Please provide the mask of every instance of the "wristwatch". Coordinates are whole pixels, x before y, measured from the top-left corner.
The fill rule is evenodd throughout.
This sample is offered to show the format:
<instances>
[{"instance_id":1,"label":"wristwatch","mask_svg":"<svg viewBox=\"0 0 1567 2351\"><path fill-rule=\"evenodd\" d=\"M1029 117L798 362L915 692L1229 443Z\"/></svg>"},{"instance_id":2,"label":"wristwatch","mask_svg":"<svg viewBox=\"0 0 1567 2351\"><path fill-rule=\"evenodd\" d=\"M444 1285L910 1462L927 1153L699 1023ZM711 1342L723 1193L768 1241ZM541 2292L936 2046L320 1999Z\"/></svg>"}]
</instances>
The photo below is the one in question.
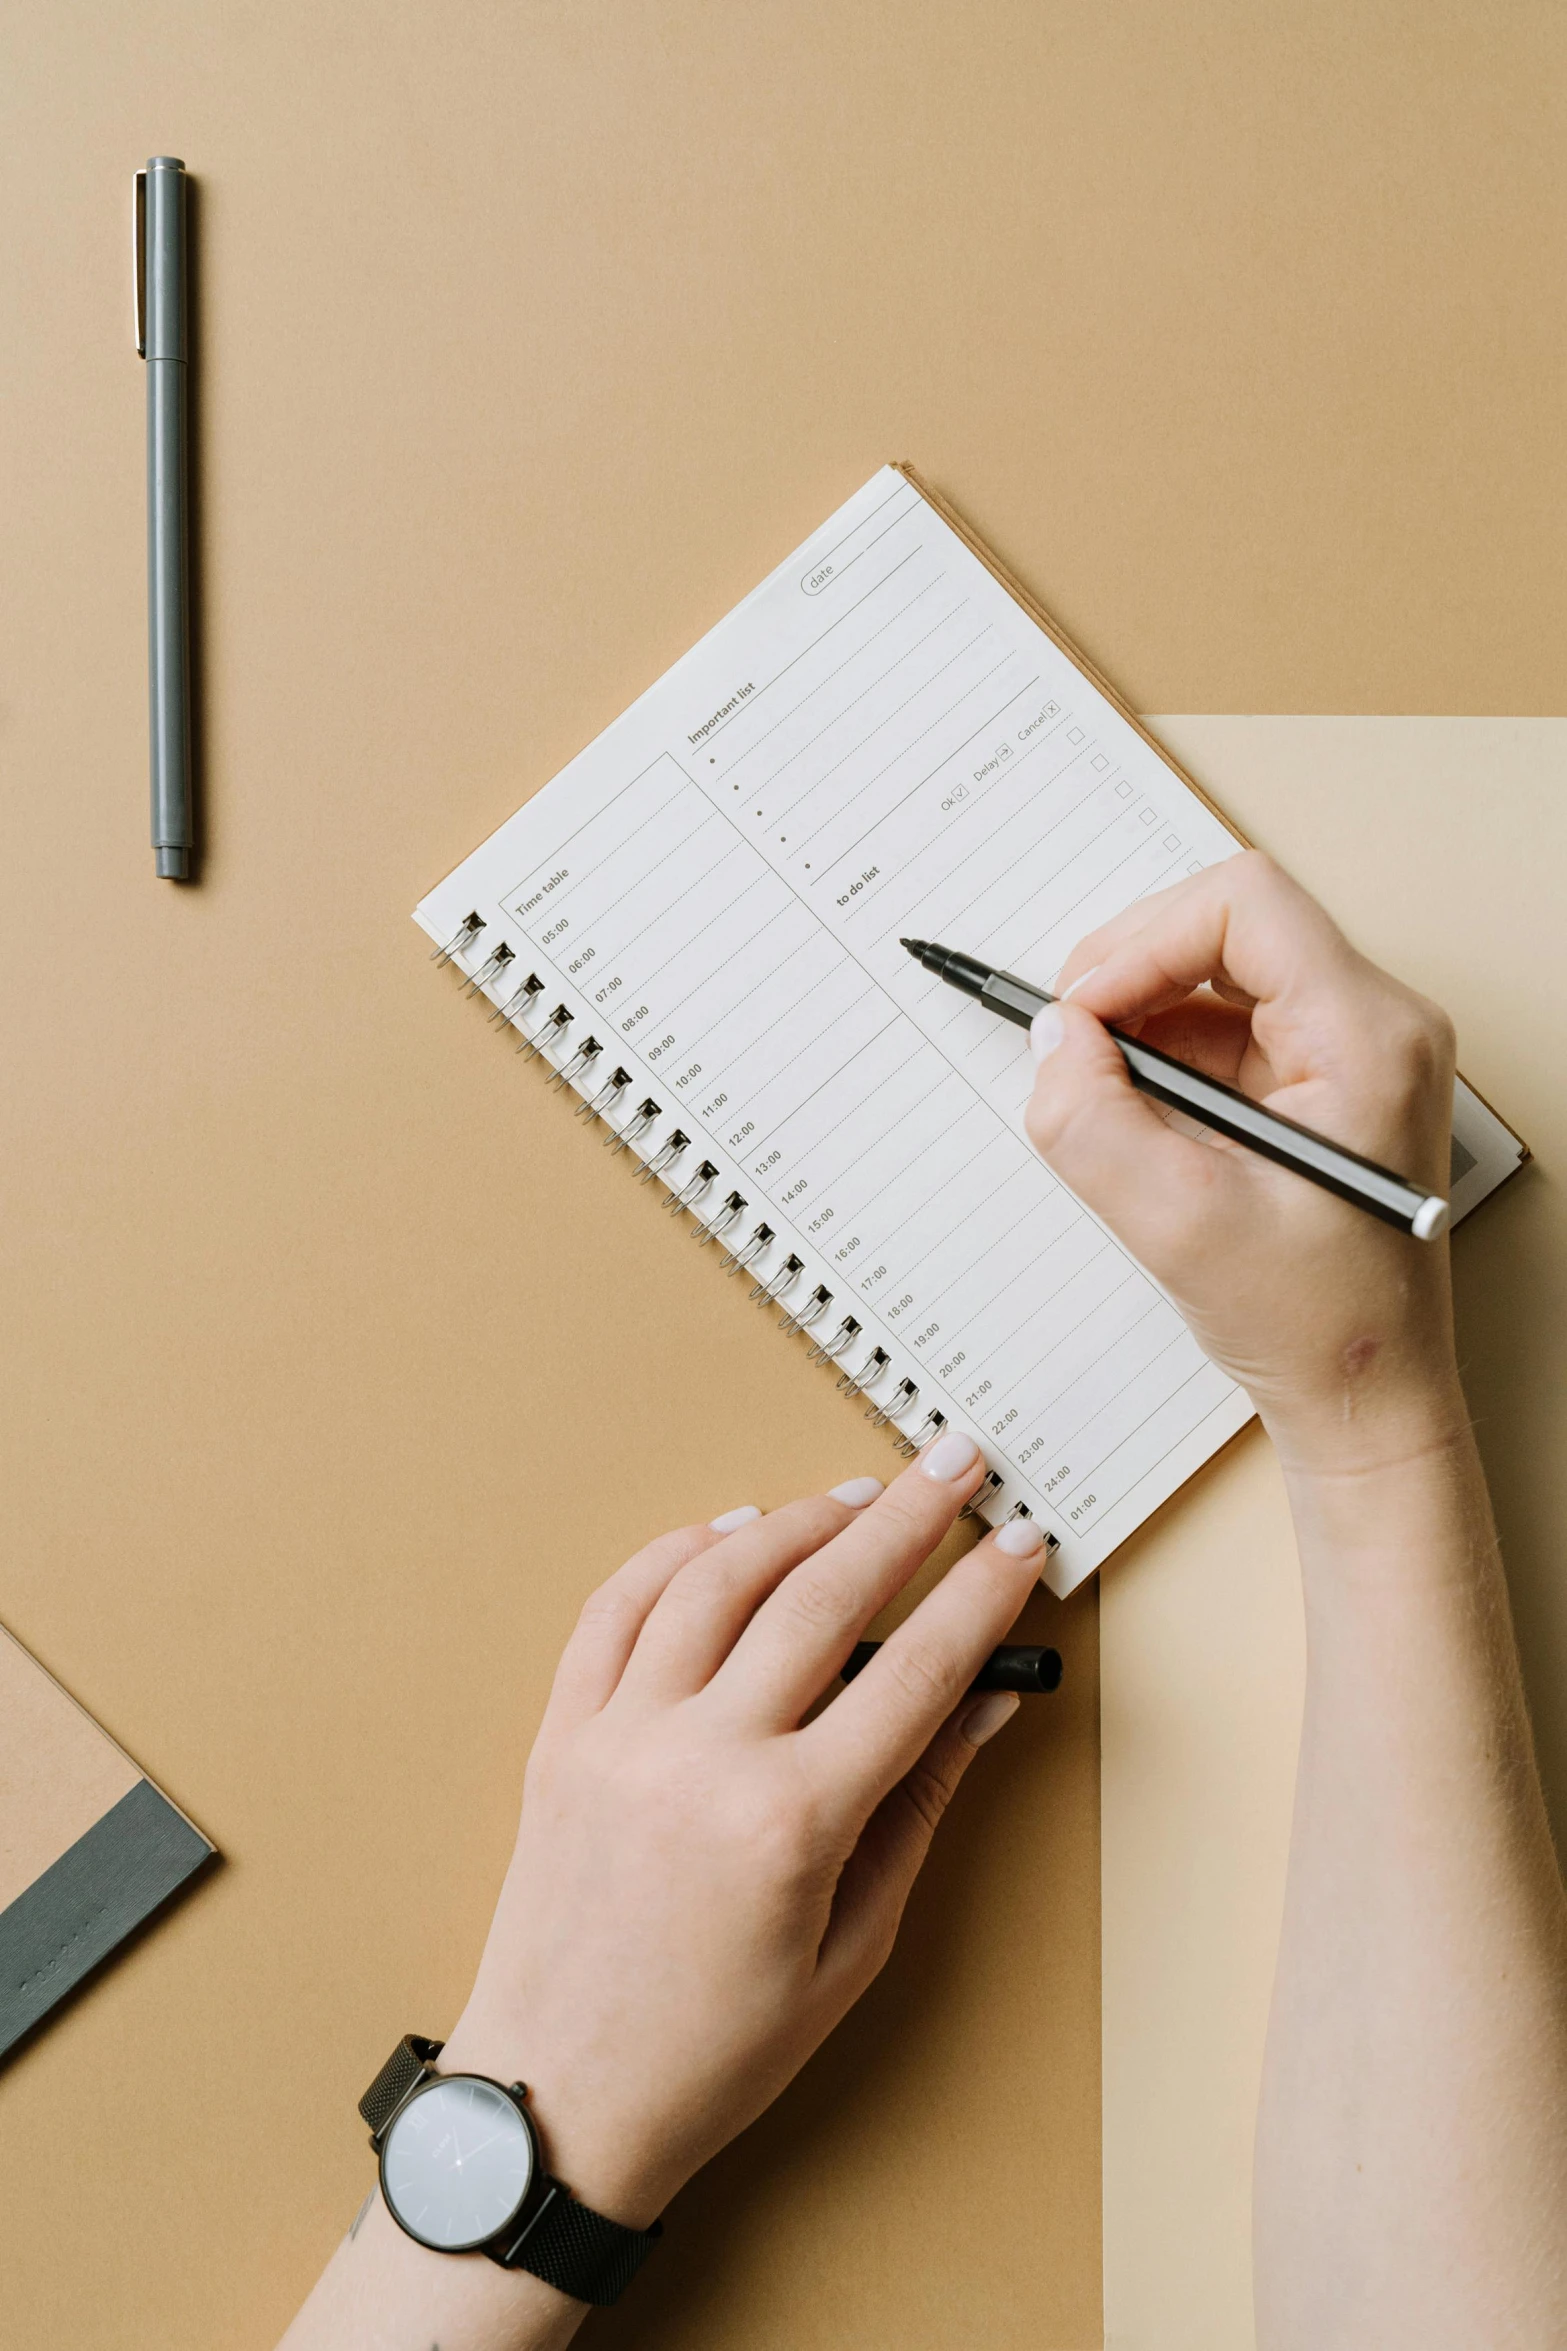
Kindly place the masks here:
<instances>
[{"instance_id":1,"label":"wristwatch","mask_svg":"<svg viewBox=\"0 0 1567 2351\"><path fill-rule=\"evenodd\" d=\"M436 2072L443 2043L412 2034L403 2038L358 2104L380 2164L380 2187L389 2212L406 2235L441 2253L482 2253L505 2268L522 2268L578 2300L604 2307L616 2301L663 2232L658 2221L647 2231L624 2226L593 2211L547 2173L523 2082L506 2085L477 2074Z\"/></svg>"}]
</instances>

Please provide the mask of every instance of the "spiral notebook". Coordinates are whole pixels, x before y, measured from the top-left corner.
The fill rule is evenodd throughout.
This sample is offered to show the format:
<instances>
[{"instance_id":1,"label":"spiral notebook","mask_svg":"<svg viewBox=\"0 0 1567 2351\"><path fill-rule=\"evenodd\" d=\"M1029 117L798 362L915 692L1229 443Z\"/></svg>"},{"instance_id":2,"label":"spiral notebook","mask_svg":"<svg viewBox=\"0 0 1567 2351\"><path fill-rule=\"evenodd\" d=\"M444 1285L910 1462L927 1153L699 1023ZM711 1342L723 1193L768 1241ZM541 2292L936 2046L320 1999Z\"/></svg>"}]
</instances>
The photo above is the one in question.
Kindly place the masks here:
<instances>
[{"instance_id":1,"label":"spiral notebook","mask_svg":"<svg viewBox=\"0 0 1567 2351\"><path fill-rule=\"evenodd\" d=\"M886 467L419 905L416 920L517 1051L579 1095L582 1125L664 1187L672 1215L861 1409L913 1447L945 1423L971 1432L989 1461L980 1515L1033 1514L1051 1541L1045 1579L1064 1594L1091 1571L1251 1417L1250 1400L1206 1358L1158 1286L1036 1158L1022 1130L1032 1071L1025 1037L911 963L899 936L937 937L1049 985L1077 938L1124 906L1244 847L1236 833L1045 615L909 468ZM1527 1156L1501 1120L1462 1082L1455 1103L1452 1206L1462 1216Z\"/></svg>"}]
</instances>

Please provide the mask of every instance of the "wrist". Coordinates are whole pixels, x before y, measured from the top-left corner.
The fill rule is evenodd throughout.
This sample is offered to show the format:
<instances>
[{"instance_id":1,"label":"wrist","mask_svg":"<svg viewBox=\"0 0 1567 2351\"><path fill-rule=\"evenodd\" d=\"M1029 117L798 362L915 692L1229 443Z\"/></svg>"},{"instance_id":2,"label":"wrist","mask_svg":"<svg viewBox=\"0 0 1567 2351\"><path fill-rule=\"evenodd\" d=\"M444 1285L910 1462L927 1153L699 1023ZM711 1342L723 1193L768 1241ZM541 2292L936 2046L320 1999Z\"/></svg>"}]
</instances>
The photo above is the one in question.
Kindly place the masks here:
<instances>
[{"instance_id":1,"label":"wrist","mask_svg":"<svg viewBox=\"0 0 1567 2351\"><path fill-rule=\"evenodd\" d=\"M498 2016L470 2001L438 2060L440 2071L477 2073L506 2084L520 2080L528 2086L528 2102L549 2172L591 2209L630 2228L647 2228L658 2218L687 2175L674 2167L660 2139L574 2076L573 2069L515 2019Z\"/></svg>"},{"instance_id":2,"label":"wrist","mask_svg":"<svg viewBox=\"0 0 1567 2351\"><path fill-rule=\"evenodd\" d=\"M1352 1621L1361 1621L1365 1605L1402 1595L1426 1605L1442 1590L1468 1610L1478 1589L1499 1575L1499 1558L1484 1475L1468 1418L1444 1398L1386 1431L1386 1442L1360 1453L1323 1448L1282 1458L1310 1616L1317 1603L1350 1606Z\"/></svg>"},{"instance_id":3,"label":"wrist","mask_svg":"<svg viewBox=\"0 0 1567 2351\"><path fill-rule=\"evenodd\" d=\"M1470 1443L1471 1423L1454 1362L1381 1384L1374 1391L1358 1391L1348 1377L1335 1393L1276 1400L1257 1398L1258 1408L1292 1490L1396 1478L1419 1463L1450 1459Z\"/></svg>"}]
</instances>

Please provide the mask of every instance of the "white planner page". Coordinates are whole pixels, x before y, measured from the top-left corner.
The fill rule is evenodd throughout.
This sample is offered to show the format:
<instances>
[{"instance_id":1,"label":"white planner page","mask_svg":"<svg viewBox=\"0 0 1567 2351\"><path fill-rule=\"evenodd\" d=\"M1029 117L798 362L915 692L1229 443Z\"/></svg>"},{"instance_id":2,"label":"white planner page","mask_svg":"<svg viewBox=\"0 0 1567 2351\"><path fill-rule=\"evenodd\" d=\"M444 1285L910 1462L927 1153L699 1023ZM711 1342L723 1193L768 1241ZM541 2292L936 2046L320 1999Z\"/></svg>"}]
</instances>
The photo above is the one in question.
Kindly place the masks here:
<instances>
[{"instance_id":1,"label":"white planner page","mask_svg":"<svg viewBox=\"0 0 1567 2351\"><path fill-rule=\"evenodd\" d=\"M887 468L422 903L417 918L460 970L537 1037L560 1007L571 1019L547 1050L557 1067L598 1046L574 1081L677 1193L714 1168L690 1213L706 1220L741 1199L716 1244L811 1325L793 1344L832 1343L853 1318L832 1363L913 1437L936 1411L977 1438L1001 1483L984 1510L994 1520L1022 1502L1057 1541L1046 1579L1068 1592L1249 1418L1250 1402L1204 1355L1156 1284L1037 1159L1022 1130L1032 1072L1025 1034L932 978L902 950L901 934L955 945L1049 987L1075 940L1132 900L1237 852L1236 839L1014 600L910 482Z\"/></svg>"}]
</instances>

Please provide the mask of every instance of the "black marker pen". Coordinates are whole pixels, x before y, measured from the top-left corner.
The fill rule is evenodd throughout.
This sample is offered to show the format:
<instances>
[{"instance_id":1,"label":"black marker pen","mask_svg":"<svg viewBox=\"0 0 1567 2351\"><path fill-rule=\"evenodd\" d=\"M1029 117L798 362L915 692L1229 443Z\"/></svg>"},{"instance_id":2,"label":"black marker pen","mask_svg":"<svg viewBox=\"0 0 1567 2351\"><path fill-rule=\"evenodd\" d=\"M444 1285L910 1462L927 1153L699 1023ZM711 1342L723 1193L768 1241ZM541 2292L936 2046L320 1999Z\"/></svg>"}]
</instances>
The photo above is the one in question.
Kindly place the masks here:
<instances>
[{"instance_id":1,"label":"black marker pen","mask_svg":"<svg viewBox=\"0 0 1567 2351\"><path fill-rule=\"evenodd\" d=\"M1024 1693L1050 1693L1057 1689L1062 1677L1062 1660L1059 1652L1046 1646L1001 1646L992 1652L969 1687L972 1692L1003 1690ZM857 1643L840 1672L844 1682L854 1679L869 1663L883 1644L874 1641Z\"/></svg>"},{"instance_id":2,"label":"black marker pen","mask_svg":"<svg viewBox=\"0 0 1567 2351\"><path fill-rule=\"evenodd\" d=\"M1109 1027L1108 1033L1125 1059L1134 1087L1328 1190L1366 1212L1425 1242L1436 1237L1448 1223L1448 1203L1387 1169L1258 1104L1243 1093ZM1014 975L996 969L960 951L904 937L904 949L945 982L977 999L993 1012L1025 1029L1054 997Z\"/></svg>"}]
</instances>

